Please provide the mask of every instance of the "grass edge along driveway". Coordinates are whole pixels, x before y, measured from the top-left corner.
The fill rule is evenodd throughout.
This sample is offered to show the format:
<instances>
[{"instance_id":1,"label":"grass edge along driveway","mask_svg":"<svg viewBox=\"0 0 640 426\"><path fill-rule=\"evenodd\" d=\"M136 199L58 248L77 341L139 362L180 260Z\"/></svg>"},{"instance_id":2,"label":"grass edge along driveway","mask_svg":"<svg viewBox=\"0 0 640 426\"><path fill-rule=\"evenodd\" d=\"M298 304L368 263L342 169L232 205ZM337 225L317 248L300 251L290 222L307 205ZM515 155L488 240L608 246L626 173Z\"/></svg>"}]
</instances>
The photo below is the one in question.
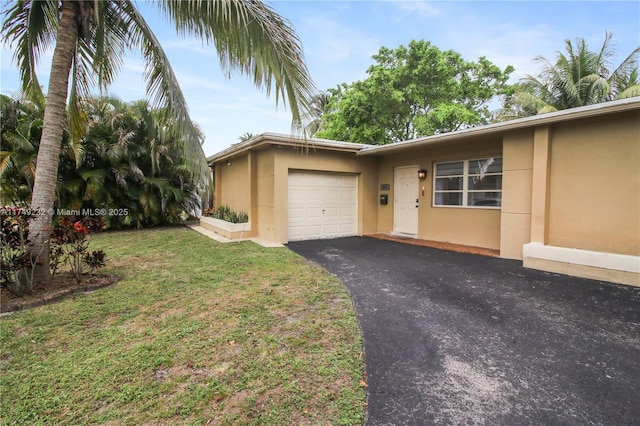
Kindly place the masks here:
<instances>
[{"instance_id":1,"label":"grass edge along driveway","mask_svg":"<svg viewBox=\"0 0 640 426\"><path fill-rule=\"evenodd\" d=\"M363 424L366 393L361 384L363 368L362 341L349 293L339 280L286 249L266 249L249 242L222 245L184 227L97 234L92 241L92 248L106 251L108 264L104 271L122 276L114 286L0 319L1 400L0 417L1 424L307 424Z\"/></svg>"}]
</instances>

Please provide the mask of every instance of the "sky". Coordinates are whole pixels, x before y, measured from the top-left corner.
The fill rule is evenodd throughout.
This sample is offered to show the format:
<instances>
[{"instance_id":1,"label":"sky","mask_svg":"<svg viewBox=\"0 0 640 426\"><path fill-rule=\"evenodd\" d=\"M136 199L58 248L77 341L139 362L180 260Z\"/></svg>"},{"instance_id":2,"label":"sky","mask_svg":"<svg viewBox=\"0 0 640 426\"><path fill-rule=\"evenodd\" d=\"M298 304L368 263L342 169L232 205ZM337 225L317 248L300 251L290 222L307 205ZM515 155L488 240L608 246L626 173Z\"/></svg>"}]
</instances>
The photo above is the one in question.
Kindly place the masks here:
<instances>
[{"instance_id":1,"label":"sky","mask_svg":"<svg viewBox=\"0 0 640 426\"><path fill-rule=\"evenodd\" d=\"M308 68L318 90L324 90L367 78L366 70L374 63L372 57L382 47L394 49L413 40L425 40L442 50L454 50L471 62L483 56L503 69L509 65L516 67L509 82L514 83L526 74L537 75L541 67L533 60L540 55L554 63L558 52L565 50L565 39L585 38L591 50L599 50L608 31L612 32L616 56L613 60L615 67L635 48L640 45L640 1L340 1L290 1L266 2L278 13L290 21L302 41ZM275 96L267 97L263 89L256 88L247 76L235 73L229 78L221 71L214 48L203 45L199 40L180 38L152 2L137 1L137 5L164 48L184 93L192 120L198 124L205 134L204 153L210 156L238 142L240 136L246 133L256 135L266 132L291 134L291 114L283 103L276 105ZM145 85L142 74L144 66L139 54L131 52L109 93L127 102L145 98ZM12 51L4 44L0 52L0 92L10 95L21 86ZM46 89L51 63L51 54L43 56L38 69L39 81Z\"/></svg>"}]
</instances>

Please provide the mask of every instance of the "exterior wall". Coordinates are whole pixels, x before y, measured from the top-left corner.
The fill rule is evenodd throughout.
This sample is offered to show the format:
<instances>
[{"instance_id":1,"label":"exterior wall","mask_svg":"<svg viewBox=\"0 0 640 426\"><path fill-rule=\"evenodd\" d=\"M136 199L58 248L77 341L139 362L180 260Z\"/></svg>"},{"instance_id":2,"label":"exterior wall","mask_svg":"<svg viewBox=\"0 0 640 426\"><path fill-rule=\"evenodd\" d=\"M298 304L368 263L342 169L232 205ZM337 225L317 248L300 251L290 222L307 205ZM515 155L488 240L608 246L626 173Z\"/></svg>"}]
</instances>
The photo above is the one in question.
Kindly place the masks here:
<instances>
[{"instance_id":1,"label":"exterior wall","mask_svg":"<svg viewBox=\"0 0 640 426\"><path fill-rule=\"evenodd\" d=\"M377 160L373 158L359 158L351 153L316 150L311 147L302 150L285 146L271 148L274 156L273 233L268 231L269 235L274 235L272 241L284 243L288 241L288 175L290 170L303 170L327 172L349 173L358 174L358 234L374 233L376 229L377 215L377 198L376 186ZM267 235L260 224L259 236Z\"/></svg>"},{"instance_id":2,"label":"exterior wall","mask_svg":"<svg viewBox=\"0 0 640 426\"><path fill-rule=\"evenodd\" d=\"M531 242L523 245L523 266L577 276L640 286L640 140L638 129L640 112L633 111L556 124L552 127L537 128L534 133L532 196Z\"/></svg>"},{"instance_id":3,"label":"exterior wall","mask_svg":"<svg viewBox=\"0 0 640 426\"><path fill-rule=\"evenodd\" d=\"M628 255L640 256L640 135L638 128L640 113L636 112L613 117L609 116L554 126L551 149L548 233L548 245Z\"/></svg>"},{"instance_id":4,"label":"exterior wall","mask_svg":"<svg viewBox=\"0 0 640 426\"><path fill-rule=\"evenodd\" d=\"M523 253L522 246L530 241L531 231L532 201L534 132L529 130L506 133L503 140L503 183L502 187L503 203L501 211L500 256L505 258L516 259L522 259Z\"/></svg>"},{"instance_id":5,"label":"exterior wall","mask_svg":"<svg viewBox=\"0 0 640 426\"><path fill-rule=\"evenodd\" d=\"M379 206L378 223L378 233L389 233L393 231L394 199L394 168L404 166L416 166L427 169L428 177L419 183L419 192L416 197L419 199L418 238L494 249L500 249L500 227L501 213L500 209L466 208L433 206L433 167L435 162L471 159L477 157L502 155L502 140L500 136L488 139L477 139L444 145L437 145L381 157L379 161L378 184L389 184L391 188L387 191L378 191L379 194L389 194L389 205Z\"/></svg>"},{"instance_id":6,"label":"exterior wall","mask_svg":"<svg viewBox=\"0 0 640 426\"><path fill-rule=\"evenodd\" d=\"M237 211L243 211L250 214L251 210L251 192L250 179L249 154L231 158L231 165L227 166L226 162L220 163L216 165L216 194L216 207L223 205L227 205Z\"/></svg>"},{"instance_id":7,"label":"exterior wall","mask_svg":"<svg viewBox=\"0 0 640 426\"><path fill-rule=\"evenodd\" d=\"M257 196L256 201L257 213L257 219L256 224L258 236L269 241L276 241L276 232L274 224L274 192L275 172L274 168L275 156L275 150L268 148L256 152L257 162L256 180Z\"/></svg>"}]
</instances>

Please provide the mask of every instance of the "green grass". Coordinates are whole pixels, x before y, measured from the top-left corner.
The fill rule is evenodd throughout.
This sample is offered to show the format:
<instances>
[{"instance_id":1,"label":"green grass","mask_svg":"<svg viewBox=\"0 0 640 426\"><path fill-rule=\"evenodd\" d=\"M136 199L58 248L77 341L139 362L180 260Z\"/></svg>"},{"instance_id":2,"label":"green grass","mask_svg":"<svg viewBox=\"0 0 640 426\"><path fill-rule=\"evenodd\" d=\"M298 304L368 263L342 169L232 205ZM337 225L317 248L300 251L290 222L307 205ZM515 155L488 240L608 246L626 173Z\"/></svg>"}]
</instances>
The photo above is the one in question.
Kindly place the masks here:
<instances>
[{"instance_id":1,"label":"green grass","mask_svg":"<svg viewBox=\"0 0 640 426\"><path fill-rule=\"evenodd\" d=\"M266 249L249 242L221 245L187 228L171 228L95 235L91 247L107 252L107 267L102 271L122 277L116 285L0 319L0 417L2 424L108 424L112 425L237 424L363 424L365 392L361 385L363 366L361 337L349 295L340 281L286 249Z\"/></svg>"}]
</instances>

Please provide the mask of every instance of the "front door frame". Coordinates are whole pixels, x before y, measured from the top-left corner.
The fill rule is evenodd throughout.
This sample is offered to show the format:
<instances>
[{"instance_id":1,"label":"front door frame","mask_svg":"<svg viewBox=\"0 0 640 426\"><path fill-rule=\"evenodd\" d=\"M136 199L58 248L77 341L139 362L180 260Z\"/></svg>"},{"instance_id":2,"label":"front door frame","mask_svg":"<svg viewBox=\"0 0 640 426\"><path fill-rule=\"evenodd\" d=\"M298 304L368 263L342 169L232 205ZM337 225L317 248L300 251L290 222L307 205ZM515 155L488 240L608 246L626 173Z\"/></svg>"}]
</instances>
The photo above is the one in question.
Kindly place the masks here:
<instances>
[{"instance_id":1,"label":"front door frame","mask_svg":"<svg viewBox=\"0 0 640 426\"><path fill-rule=\"evenodd\" d=\"M409 166L394 167L394 208L393 233L417 237L418 233L419 193L419 182L417 174L419 168L418 164Z\"/></svg>"}]
</instances>

